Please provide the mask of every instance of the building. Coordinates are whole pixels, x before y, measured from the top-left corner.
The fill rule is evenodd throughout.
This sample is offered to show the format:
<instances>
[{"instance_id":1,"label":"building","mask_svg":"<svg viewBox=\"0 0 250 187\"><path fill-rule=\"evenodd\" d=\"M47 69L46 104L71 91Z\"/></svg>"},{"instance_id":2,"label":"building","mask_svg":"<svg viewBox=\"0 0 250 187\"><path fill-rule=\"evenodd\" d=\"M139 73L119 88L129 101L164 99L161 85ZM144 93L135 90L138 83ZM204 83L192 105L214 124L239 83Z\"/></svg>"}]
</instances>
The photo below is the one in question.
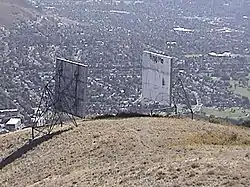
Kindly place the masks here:
<instances>
[{"instance_id":1,"label":"building","mask_svg":"<svg viewBox=\"0 0 250 187\"><path fill-rule=\"evenodd\" d=\"M9 118L9 122L8 120L5 126L5 130L6 129L10 131L13 131L22 129L23 127L22 122L20 118L11 118L10 120Z\"/></svg>"},{"instance_id":2,"label":"building","mask_svg":"<svg viewBox=\"0 0 250 187\"><path fill-rule=\"evenodd\" d=\"M18 109L1 109L0 111L0 115L1 123L5 123L11 118L13 118L19 115L19 113L20 113Z\"/></svg>"}]
</instances>

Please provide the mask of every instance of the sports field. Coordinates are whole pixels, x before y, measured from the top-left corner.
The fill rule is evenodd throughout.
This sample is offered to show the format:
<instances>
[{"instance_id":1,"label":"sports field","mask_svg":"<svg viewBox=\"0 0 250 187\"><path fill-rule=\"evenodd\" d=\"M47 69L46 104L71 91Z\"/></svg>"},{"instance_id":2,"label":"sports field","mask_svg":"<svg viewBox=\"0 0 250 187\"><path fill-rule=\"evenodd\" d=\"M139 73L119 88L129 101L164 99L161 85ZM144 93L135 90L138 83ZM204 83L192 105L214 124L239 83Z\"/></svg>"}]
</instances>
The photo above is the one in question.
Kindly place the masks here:
<instances>
[{"instance_id":1,"label":"sports field","mask_svg":"<svg viewBox=\"0 0 250 187\"><path fill-rule=\"evenodd\" d=\"M250 113L250 110L246 110L239 107L235 107L229 108L222 110L217 109L219 108L209 107L204 107L202 110L202 112L206 113L207 116L212 115L216 116L214 117L228 118L237 120L242 119L246 119ZM250 88L247 87L239 84L239 81L232 80L230 81L231 87L228 89L234 92L234 94L235 94L247 97L250 99ZM248 85L250 85L250 81L249 80ZM250 76L249 77L250 79Z\"/></svg>"},{"instance_id":2,"label":"sports field","mask_svg":"<svg viewBox=\"0 0 250 187\"><path fill-rule=\"evenodd\" d=\"M210 107L204 107L203 109L202 107L202 112L206 113L207 116L212 115L214 115L216 117L226 118L233 119L237 120L242 119L248 118L248 114L250 114L250 110L245 110L241 108L237 107L228 108L224 110L219 110L218 108Z\"/></svg>"},{"instance_id":3,"label":"sports field","mask_svg":"<svg viewBox=\"0 0 250 187\"><path fill-rule=\"evenodd\" d=\"M239 81L236 81L232 80L231 82L230 80L231 88L228 88L231 90L236 94L247 97L250 99L250 87L248 88L249 87L240 86ZM250 81L248 81L248 85L250 85Z\"/></svg>"}]
</instances>

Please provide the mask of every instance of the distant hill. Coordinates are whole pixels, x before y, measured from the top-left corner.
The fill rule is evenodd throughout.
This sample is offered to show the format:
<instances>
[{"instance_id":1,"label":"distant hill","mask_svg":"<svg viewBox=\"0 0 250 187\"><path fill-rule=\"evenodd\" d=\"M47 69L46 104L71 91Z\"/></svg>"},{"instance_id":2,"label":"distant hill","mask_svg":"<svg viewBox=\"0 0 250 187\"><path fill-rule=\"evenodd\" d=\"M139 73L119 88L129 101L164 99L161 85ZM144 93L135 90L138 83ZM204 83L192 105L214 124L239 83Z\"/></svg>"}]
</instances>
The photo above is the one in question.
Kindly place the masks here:
<instances>
[{"instance_id":1,"label":"distant hill","mask_svg":"<svg viewBox=\"0 0 250 187\"><path fill-rule=\"evenodd\" d=\"M36 14L36 12L31 5L28 4L27 1L23 0L0 0L0 25L9 25L17 21L23 20L27 20L34 17Z\"/></svg>"},{"instance_id":2,"label":"distant hill","mask_svg":"<svg viewBox=\"0 0 250 187\"><path fill-rule=\"evenodd\" d=\"M59 133L50 139L44 141L33 147L26 145L27 152L2 169L0 173L0 183L2 187L19 186L111 186L232 186L250 186L250 168L249 164L250 160L250 133L249 129L235 126L214 124L201 121L194 121L187 119L149 118L130 118L126 119L108 119L79 122L79 126L63 133ZM28 140L28 130L12 133L0 136L0 160L6 157Z\"/></svg>"}]
</instances>

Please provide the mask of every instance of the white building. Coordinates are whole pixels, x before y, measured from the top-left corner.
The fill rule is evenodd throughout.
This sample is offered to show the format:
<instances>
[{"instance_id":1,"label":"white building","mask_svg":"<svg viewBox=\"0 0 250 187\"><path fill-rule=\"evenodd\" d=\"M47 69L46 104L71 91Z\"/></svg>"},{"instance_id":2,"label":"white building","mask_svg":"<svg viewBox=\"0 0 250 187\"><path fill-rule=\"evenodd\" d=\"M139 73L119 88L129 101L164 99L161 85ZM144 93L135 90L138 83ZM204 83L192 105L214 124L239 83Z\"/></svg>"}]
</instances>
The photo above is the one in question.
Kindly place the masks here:
<instances>
[{"instance_id":1,"label":"white building","mask_svg":"<svg viewBox=\"0 0 250 187\"><path fill-rule=\"evenodd\" d=\"M142 67L142 102L145 104L158 102L159 104L171 106L172 84L172 68L173 58L168 56L152 52L146 51L143 52Z\"/></svg>"},{"instance_id":2,"label":"white building","mask_svg":"<svg viewBox=\"0 0 250 187\"><path fill-rule=\"evenodd\" d=\"M20 118L12 118L8 121L7 122L5 126L6 129L11 131L18 130L22 129L23 127L22 123Z\"/></svg>"}]
</instances>

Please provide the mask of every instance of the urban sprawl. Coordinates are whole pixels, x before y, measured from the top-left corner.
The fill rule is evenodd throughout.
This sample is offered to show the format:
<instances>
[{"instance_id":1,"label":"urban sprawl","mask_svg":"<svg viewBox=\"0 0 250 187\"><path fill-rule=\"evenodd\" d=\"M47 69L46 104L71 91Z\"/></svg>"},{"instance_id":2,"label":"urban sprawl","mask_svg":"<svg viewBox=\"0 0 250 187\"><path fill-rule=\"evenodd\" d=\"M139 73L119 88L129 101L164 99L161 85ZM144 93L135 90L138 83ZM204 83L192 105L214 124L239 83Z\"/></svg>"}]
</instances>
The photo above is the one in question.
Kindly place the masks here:
<instances>
[{"instance_id":1,"label":"urban sprawl","mask_svg":"<svg viewBox=\"0 0 250 187\"><path fill-rule=\"evenodd\" d=\"M138 99L141 93L141 71L142 55L144 50L162 53L176 58L173 64L173 84L176 80L176 76L180 77L192 104L196 105L198 100L201 108L195 112L211 115L214 111L227 113L225 118L238 112L240 117L248 118L250 90L250 22L249 1L235 0L228 1L222 0L214 1L196 0L192 1L150 0L135 1L93 0L88 1L54 0L33 0L29 2L38 13L30 19L18 22L10 26L0 26L0 80L1 84L0 91L0 114L2 127L12 117L22 119L22 123L29 124L40 99L43 87L53 76L55 72L55 57L61 57L88 65L88 91L87 114L99 114L114 113L124 109L136 107ZM173 94L178 105L185 105L186 101L180 88L177 86L173 88Z\"/></svg>"}]
</instances>

